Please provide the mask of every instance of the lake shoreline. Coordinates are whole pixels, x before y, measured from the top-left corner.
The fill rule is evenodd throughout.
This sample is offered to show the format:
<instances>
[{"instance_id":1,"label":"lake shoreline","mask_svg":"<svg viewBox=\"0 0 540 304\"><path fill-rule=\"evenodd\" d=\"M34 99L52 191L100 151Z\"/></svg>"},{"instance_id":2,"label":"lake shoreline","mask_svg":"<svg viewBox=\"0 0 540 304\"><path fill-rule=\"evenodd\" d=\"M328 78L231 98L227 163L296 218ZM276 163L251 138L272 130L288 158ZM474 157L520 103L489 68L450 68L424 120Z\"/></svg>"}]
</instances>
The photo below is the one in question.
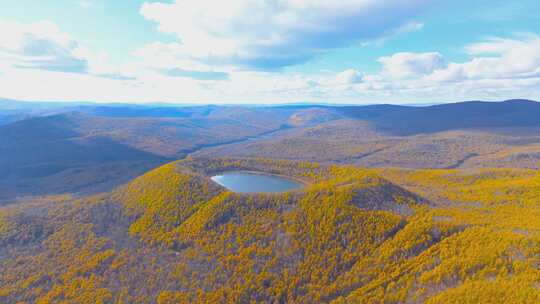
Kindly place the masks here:
<instances>
[{"instance_id":1,"label":"lake shoreline","mask_svg":"<svg viewBox=\"0 0 540 304\"><path fill-rule=\"evenodd\" d=\"M281 178L286 179L297 182L303 185L304 187L312 184L311 182L301 179L302 178L287 175L275 173L271 173L263 171L246 170L238 169L239 170L218 171L212 172L208 175L211 175L210 178L214 177L218 175L222 175L226 173L244 173L257 175L268 176L272 176Z\"/></svg>"},{"instance_id":2,"label":"lake shoreline","mask_svg":"<svg viewBox=\"0 0 540 304\"><path fill-rule=\"evenodd\" d=\"M262 171L242 170L232 170L230 171L224 171L213 174L210 178L212 181L235 193L281 193L300 190L306 187L307 184L303 181L283 175L270 173Z\"/></svg>"}]
</instances>

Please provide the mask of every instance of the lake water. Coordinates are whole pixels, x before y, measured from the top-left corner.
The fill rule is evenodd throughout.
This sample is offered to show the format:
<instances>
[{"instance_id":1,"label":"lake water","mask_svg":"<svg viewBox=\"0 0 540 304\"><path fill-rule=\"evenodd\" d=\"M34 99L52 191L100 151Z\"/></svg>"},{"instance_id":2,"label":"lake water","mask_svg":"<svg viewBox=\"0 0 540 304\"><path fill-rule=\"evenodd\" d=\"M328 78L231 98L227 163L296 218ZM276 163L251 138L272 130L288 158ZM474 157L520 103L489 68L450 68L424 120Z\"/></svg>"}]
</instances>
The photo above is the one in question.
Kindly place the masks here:
<instances>
[{"instance_id":1,"label":"lake water","mask_svg":"<svg viewBox=\"0 0 540 304\"><path fill-rule=\"evenodd\" d=\"M246 193L267 192L273 193L284 192L300 188L304 185L292 180L277 176L256 173L242 172L227 172L212 177L211 179L215 182L234 192L241 193Z\"/></svg>"}]
</instances>

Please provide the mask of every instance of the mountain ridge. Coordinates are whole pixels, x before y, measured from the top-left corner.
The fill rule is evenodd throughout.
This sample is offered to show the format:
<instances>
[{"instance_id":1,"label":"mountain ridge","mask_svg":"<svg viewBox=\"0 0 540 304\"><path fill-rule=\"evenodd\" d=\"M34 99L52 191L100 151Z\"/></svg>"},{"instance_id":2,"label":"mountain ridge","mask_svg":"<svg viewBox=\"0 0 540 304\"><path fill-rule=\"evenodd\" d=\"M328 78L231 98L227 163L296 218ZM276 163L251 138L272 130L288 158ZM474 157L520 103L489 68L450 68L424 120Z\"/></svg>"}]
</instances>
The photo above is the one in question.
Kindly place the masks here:
<instances>
[{"instance_id":1,"label":"mountain ridge","mask_svg":"<svg viewBox=\"0 0 540 304\"><path fill-rule=\"evenodd\" d=\"M119 176L123 170L127 179L142 171L129 172L121 163L125 160L134 161L145 170L154 165L189 154L206 153L210 156L262 156L276 158L301 159L328 162L334 161L364 164L368 166L429 167L451 168L470 165L481 166L485 160L492 164L496 162L525 167L534 167L540 140L536 138L534 130L540 127L540 103L526 100L511 100L502 103L470 102L422 107L413 107L390 105L376 105L355 107L293 106L260 107L214 106L171 108L137 107L133 108L104 106L68 108L0 125L1 149L0 166L2 170L0 188L4 196L25 195L25 189L35 189L39 193L43 187L36 184L48 185L81 170L91 172L104 161L109 168L118 162ZM428 148L434 153L421 159L415 155L426 153ZM88 174L83 180L102 180L93 174ZM401 152L397 154L390 152L399 147ZM452 152L453 147L462 147L460 151ZM15 177L26 177L17 183ZM67 187L65 191L70 192L73 188ZM403 145L412 147L403 150ZM435 145L440 145L440 153Z\"/></svg>"}]
</instances>

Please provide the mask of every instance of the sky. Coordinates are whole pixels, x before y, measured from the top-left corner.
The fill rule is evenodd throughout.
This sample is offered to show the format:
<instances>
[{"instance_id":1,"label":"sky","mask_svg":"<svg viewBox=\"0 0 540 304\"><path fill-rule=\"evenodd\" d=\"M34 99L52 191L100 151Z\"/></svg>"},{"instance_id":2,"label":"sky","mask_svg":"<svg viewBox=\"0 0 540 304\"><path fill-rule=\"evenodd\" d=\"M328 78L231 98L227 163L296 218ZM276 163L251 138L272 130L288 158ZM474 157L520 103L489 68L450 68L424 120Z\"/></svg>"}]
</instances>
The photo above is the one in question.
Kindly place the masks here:
<instances>
[{"instance_id":1,"label":"sky","mask_svg":"<svg viewBox=\"0 0 540 304\"><path fill-rule=\"evenodd\" d=\"M536 15L540 8L538 0L452 0L188 0L162 1L74 0L0 0L0 97L21 100L44 101L78 101L144 103L167 102L175 103L250 104L296 103L300 102L354 104L390 103L394 104L437 103L471 100L501 100L519 98L540 100L540 19Z\"/></svg>"}]
</instances>

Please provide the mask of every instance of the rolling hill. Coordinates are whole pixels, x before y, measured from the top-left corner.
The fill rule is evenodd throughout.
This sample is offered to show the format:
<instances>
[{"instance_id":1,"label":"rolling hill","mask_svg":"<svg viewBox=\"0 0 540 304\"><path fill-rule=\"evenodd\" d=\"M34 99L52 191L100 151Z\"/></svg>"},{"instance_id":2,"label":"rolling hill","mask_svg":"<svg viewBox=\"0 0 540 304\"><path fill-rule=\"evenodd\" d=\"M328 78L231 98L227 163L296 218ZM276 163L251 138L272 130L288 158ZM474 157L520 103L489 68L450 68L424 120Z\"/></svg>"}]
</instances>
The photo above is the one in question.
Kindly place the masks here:
<instances>
[{"instance_id":1,"label":"rolling hill","mask_svg":"<svg viewBox=\"0 0 540 304\"><path fill-rule=\"evenodd\" d=\"M252 302L313 303L535 303L540 300L540 291L535 287L540 278L537 272L540 224L538 204L540 177L538 171L517 169L486 169L474 171L440 170L365 169L341 166L323 166L313 163L247 159L186 159L164 165L141 176L111 193L79 199L53 198L0 208L0 300L5 302L150 303L248 303ZM284 174L305 180L309 184L305 189L283 194L234 194L211 182L209 175L228 170L252 170Z\"/></svg>"},{"instance_id":2,"label":"rolling hill","mask_svg":"<svg viewBox=\"0 0 540 304\"><path fill-rule=\"evenodd\" d=\"M4 102L5 106L27 114L30 118L21 117L0 125L0 199L32 195L107 191L160 164L192 154L204 157L262 157L278 159L305 160L327 163L352 164L371 167L432 168L464 168L499 167L540 168L540 106L536 101L513 100L499 103L485 102L468 102L421 107L385 105L359 106L288 105L282 106L152 106L107 104L103 105L69 104L65 106L31 103L22 105L14 101Z\"/></svg>"}]
</instances>

